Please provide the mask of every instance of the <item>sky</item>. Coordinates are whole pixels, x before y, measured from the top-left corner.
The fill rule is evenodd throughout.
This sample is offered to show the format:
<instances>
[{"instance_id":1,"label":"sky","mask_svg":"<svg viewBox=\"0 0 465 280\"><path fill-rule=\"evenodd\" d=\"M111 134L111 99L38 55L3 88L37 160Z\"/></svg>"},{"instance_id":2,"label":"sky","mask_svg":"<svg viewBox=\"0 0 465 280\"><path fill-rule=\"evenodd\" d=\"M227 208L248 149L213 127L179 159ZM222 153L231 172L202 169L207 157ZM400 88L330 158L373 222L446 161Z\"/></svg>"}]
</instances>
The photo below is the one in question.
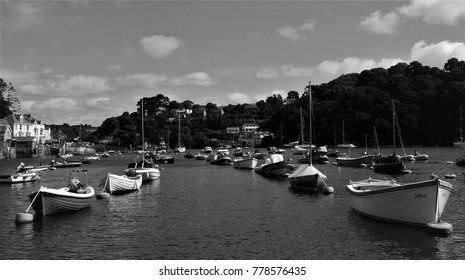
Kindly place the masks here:
<instances>
[{"instance_id":1,"label":"sky","mask_svg":"<svg viewBox=\"0 0 465 280\"><path fill-rule=\"evenodd\" d=\"M21 103L21 113L28 113L47 124L88 124L99 127L106 118L119 116L124 112L135 112L137 100L162 94L171 100L181 102L188 100L201 105L211 102L220 105L254 103L277 93L286 98L288 92L294 90L301 94L310 81L314 85L328 82L342 75L379 67L387 68L398 63L417 61L424 65L441 68L452 57L465 61L465 1L427 0L397 1L264 1L119 1L111 0L89 1L38 1L0 0L0 77L15 87Z\"/></svg>"}]
</instances>

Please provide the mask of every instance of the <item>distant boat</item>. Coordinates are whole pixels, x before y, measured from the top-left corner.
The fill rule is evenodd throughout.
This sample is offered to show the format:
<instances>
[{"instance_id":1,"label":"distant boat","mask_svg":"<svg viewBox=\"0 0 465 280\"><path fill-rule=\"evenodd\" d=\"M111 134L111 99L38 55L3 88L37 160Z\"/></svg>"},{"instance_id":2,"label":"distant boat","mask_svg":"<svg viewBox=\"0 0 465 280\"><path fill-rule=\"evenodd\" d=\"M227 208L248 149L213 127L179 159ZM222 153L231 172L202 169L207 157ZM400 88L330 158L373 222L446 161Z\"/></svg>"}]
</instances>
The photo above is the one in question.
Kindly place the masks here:
<instances>
[{"instance_id":1,"label":"distant boat","mask_svg":"<svg viewBox=\"0 0 465 280\"><path fill-rule=\"evenodd\" d=\"M424 161L429 159L427 158L429 158L427 154L419 153L416 151L415 150L413 157L414 155L415 161Z\"/></svg>"},{"instance_id":2,"label":"distant boat","mask_svg":"<svg viewBox=\"0 0 465 280\"><path fill-rule=\"evenodd\" d=\"M206 160L208 157L208 155L199 153L198 152L195 156L194 154L194 159L197 160Z\"/></svg>"},{"instance_id":3,"label":"distant boat","mask_svg":"<svg viewBox=\"0 0 465 280\"><path fill-rule=\"evenodd\" d=\"M264 176L277 177L283 177L293 169L293 167L286 162L282 154L271 154L266 158L265 163L262 164L258 166L256 166L255 171L256 173Z\"/></svg>"},{"instance_id":4,"label":"distant boat","mask_svg":"<svg viewBox=\"0 0 465 280\"><path fill-rule=\"evenodd\" d=\"M233 160L233 164L235 168L244 169L255 169L256 165L257 165L258 161L256 158L250 157L242 157Z\"/></svg>"},{"instance_id":5,"label":"distant boat","mask_svg":"<svg viewBox=\"0 0 465 280\"><path fill-rule=\"evenodd\" d=\"M440 219L450 194L453 188L451 184L445 181L435 178L425 181L402 184L398 183L394 180L378 180L370 178L366 180L356 181L351 181L346 187L352 208L360 214L374 218L390 221L428 227L432 229L449 233L453 230L451 225L440 221Z\"/></svg>"},{"instance_id":6,"label":"distant boat","mask_svg":"<svg viewBox=\"0 0 465 280\"><path fill-rule=\"evenodd\" d=\"M371 166L373 162L374 155L363 155L359 157L338 157L337 156L336 161L339 166L352 167L362 167Z\"/></svg>"},{"instance_id":7,"label":"distant boat","mask_svg":"<svg viewBox=\"0 0 465 280\"><path fill-rule=\"evenodd\" d=\"M40 178L38 173L30 171L25 172L9 174L7 175L0 175L0 183L10 183L8 184L22 183L35 181Z\"/></svg>"},{"instance_id":8,"label":"distant boat","mask_svg":"<svg viewBox=\"0 0 465 280\"><path fill-rule=\"evenodd\" d=\"M220 155L216 155L216 157L210 161L210 164L217 165L233 165L233 160L229 157L223 154L218 154Z\"/></svg>"},{"instance_id":9,"label":"distant boat","mask_svg":"<svg viewBox=\"0 0 465 280\"><path fill-rule=\"evenodd\" d=\"M63 161L63 163L59 162L57 162L54 160L53 159L50 165L52 166L50 167L61 168L71 168L80 167L82 164L83 163L79 161L73 162L71 162Z\"/></svg>"},{"instance_id":10,"label":"distant boat","mask_svg":"<svg viewBox=\"0 0 465 280\"><path fill-rule=\"evenodd\" d=\"M154 160L152 160L156 163L174 163L174 157L172 155L166 154L159 154L154 156Z\"/></svg>"},{"instance_id":11,"label":"distant boat","mask_svg":"<svg viewBox=\"0 0 465 280\"><path fill-rule=\"evenodd\" d=\"M400 159L400 157L396 154L395 150L396 144L395 146L396 132L395 134L396 128L396 121L394 101L393 99L392 104L393 108L392 112L393 122L393 152L390 156L385 156L380 154L374 159L373 166L375 172L389 174L398 174L409 173L404 164Z\"/></svg>"}]
</instances>

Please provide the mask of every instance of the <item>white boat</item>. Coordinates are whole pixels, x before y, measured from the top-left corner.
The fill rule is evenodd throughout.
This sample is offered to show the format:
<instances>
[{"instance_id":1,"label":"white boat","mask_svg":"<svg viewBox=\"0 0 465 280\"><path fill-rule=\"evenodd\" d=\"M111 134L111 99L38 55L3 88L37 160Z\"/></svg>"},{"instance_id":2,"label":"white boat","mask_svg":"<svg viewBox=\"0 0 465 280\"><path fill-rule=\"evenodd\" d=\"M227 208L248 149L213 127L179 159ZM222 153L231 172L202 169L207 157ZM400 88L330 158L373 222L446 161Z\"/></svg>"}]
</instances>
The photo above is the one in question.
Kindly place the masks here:
<instances>
[{"instance_id":1,"label":"white boat","mask_svg":"<svg viewBox=\"0 0 465 280\"><path fill-rule=\"evenodd\" d=\"M255 172L258 174L265 176L280 177L286 176L293 168L293 166L290 166L284 159L283 155L281 154L272 154L266 158L265 163L260 165L255 168Z\"/></svg>"},{"instance_id":2,"label":"white boat","mask_svg":"<svg viewBox=\"0 0 465 280\"><path fill-rule=\"evenodd\" d=\"M256 165L257 165L258 161L256 158L250 157L241 158L243 157L239 158L237 158L233 160L233 164L235 168L244 169L255 169Z\"/></svg>"},{"instance_id":3,"label":"white boat","mask_svg":"<svg viewBox=\"0 0 465 280\"><path fill-rule=\"evenodd\" d=\"M194 159L197 160L206 160L209 156L206 154L196 153L198 154L194 155Z\"/></svg>"},{"instance_id":4,"label":"white boat","mask_svg":"<svg viewBox=\"0 0 465 280\"><path fill-rule=\"evenodd\" d=\"M427 158L429 158L427 154L419 153L416 151L415 150L414 155L415 161L424 161L429 159Z\"/></svg>"},{"instance_id":5,"label":"white boat","mask_svg":"<svg viewBox=\"0 0 465 280\"><path fill-rule=\"evenodd\" d=\"M371 166L373 162L374 156L375 155L363 155L365 156L355 157L338 157L337 156L336 161L339 166L352 167L362 167Z\"/></svg>"},{"instance_id":6,"label":"white boat","mask_svg":"<svg viewBox=\"0 0 465 280\"><path fill-rule=\"evenodd\" d=\"M89 207L95 198L95 192L93 188L87 184L83 184L75 177L68 181L68 186L60 189L52 189L41 186L39 190L33 193L28 196L31 202L32 207L37 214L46 216L48 215L81 210Z\"/></svg>"},{"instance_id":7,"label":"white boat","mask_svg":"<svg viewBox=\"0 0 465 280\"><path fill-rule=\"evenodd\" d=\"M210 161L210 164L217 165L233 165L233 160L229 157L222 154L218 155L215 155L215 158Z\"/></svg>"},{"instance_id":8,"label":"white boat","mask_svg":"<svg viewBox=\"0 0 465 280\"><path fill-rule=\"evenodd\" d=\"M394 180L378 180L370 178L366 180L356 181L350 181L350 184L346 186L352 208L359 213L371 217L384 220L422 226L427 226L434 229L448 233L452 231L452 225L440 221L440 219L450 194L453 188L451 184L436 177L430 180L403 184L398 183Z\"/></svg>"},{"instance_id":9,"label":"white boat","mask_svg":"<svg viewBox=\"0 0 465 280\"><path fill-rule=\"evenodd\" d=\"M123 175L119 175L108 173L106 177L102 181L101 185L103 186L102 191L107 192L111 194L122 193L130 192L139 190L141 186L142 182L142 175L131 174L134 176Z\"/></svg>"},{"instance_id":10,"label":"white boat","mask_svg":"<svg viewBox=\"0 0 465 280\"><path fill-rule=\"evenodd\" d=\"M229 155L229 149L223 148L219 148L221 149L217 149L217 154L220 154Z\"/></svg>"},{"instance_id":11,"label":"white boat","mask_svg":"<svg viewBox=\"0 0 465 280\"><path fill-rule=\"evenodd\" d=\"M27 172L10 174L8 175L0 175L0 183L8 183L12 184L17 183L22 183L35 181L40 178L39 174L35 172L29 171Z\"/></svg>"},{"instance_id":12,"label":"white boat","mask_svg":"<svg viewBox=\"0 0 465 280\"><path fill-rule=\"evenodd\" d=\"M328 178L312 165L312 152L313 151L309 150L308 155L308 164L298 165L288 177L288 179L292 187L298 189L306 191L317 192L326 192L328 193L333 192L332 188L326 186L325 180ZM311 83L305 88L309 95L309 124L313 123L312 122L312 98ZM310 148L312 145L312 128L310 124L310 128L309 130Z\"/></svg>"},{"instance_id":13,"label":"white boat","mask_svg":"<svg viewBox=\"0 0 465 280\"><path fill-rule=\"evenodd\" d=\"M129 163L127 167L124 171L125 175L131 176L134 170L138 175L142 175L142 181L152 181L160 178L160 171L157 165L150 162L145 159L145 151L142 154L142 160L138 162ZM142 146L143 150L145 150L144 125L144 98L142 98L140 102L141 104L141 122Z\"/></svg>"},{"instance_id":14,"label":"white boat","mask_svg":"<svg viewBox=\"0 0 465 280\"><path fill-rule=\"evenodd\" d=\"M214 151L213 150L211 147L207 146L208 147L204 147L202 150L202 153L206 154L210 154Z\"/></svg>"},{"instance_id":15,"label":"white boat","mask_svg":"<svg viewBox=\"0 0 465 280\"><path fill-rule=\"evenodd\" d=\"M142 175L142 180L145 181L150 181L154 180L159 179L160 175L160 171L158 167L158 165L153 164L145 159L141 161L128 164L128 167L123 171L127 175L131 175L134 170L138 175Z\"/></svg>"}]
</instances>

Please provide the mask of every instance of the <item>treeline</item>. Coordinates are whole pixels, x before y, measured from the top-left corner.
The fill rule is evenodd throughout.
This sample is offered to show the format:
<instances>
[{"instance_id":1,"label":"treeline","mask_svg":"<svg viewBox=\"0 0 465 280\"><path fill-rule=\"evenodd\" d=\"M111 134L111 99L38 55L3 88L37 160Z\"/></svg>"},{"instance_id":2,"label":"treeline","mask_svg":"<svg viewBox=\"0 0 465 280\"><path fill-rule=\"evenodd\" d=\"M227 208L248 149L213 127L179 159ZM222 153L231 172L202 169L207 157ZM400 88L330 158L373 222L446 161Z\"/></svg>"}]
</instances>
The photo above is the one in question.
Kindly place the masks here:
<instances>
[{"instance_id":1,"label":"treeline","mask_svg":"<svg viewBox=\"0 0 465 280\"><path fill-rule=\"evenodd\" d=\"M330 146L343 143L343 139L358 146L364 146L366 140L371 148L373 144L375 128L380 145L393 145L393 117L392 104L394 100L400 129L396 135L400 132L404 145L447 146L460 139L460 106L465 103L465 62L452 58L441 68L425 66L418 62L400 63L387 69L378 68L341 76L331 82L312 86L313 124L313 144ZM308 142L309 112L308 94L303 89L308 85L303 83L301 96L296 90L290 91L285 99L280 95L274 95L254 104L245 104L229 105L220 109L215 104L209 103L203 106L187 101L180 103L172 101L160 94L154 97L144 98L145 124L145 137L147 142L158 143L163 139L173 148L177 145L179 129L175 112L181 109L191 109L193 113L181 119L181 140L183 144L196 149L211 144L211 140L235 140L226 134L226 127L241 127L243 123L258 123L262 131L269 131L274 134L273 145L299 140L301 128L300 108L304 122L304 134ZM127 146L140 144L141 118L141 102L137 104L138 111L130 114L126 112L120 116L106 119L97 131L98 139L111 134L118 145ZM396 143L400 144L400 139L396 138Z\"/></svg>"}]
</instances>

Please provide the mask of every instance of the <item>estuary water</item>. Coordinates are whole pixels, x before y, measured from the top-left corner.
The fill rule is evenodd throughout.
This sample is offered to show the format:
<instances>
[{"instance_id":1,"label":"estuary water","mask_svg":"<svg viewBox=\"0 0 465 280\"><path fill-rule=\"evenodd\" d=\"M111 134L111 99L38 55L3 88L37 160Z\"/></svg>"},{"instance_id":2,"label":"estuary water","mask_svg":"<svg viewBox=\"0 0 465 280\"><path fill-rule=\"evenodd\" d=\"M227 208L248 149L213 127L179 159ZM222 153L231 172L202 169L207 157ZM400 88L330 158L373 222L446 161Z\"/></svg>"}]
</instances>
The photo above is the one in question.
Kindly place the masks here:
<instances>
[{"instance_id":1,"label":"estuary water","mask_svg":"<svg viewBox=\"0 0 465 280\"><path fill-rule=\"evenodd\" d=\"M453 225L453 233L446 237L435 236L420 228L378 221L358 215L351 209L345 187L349 180L361 180L369 177L383 179L392 176L378 174L368 168L339 167L332 164L314 166L328 176L327 184L334 188L334 194L318 195L295 192L290 188L287 180L265 178L249 170L241 170L228 166L215 166L204 161L184 159L182 155L175 155L175 164L161 164L161 179L143 184L140 191L94 201L90 208L78 212L35 219L33 223L18 225L14 223L16 213L25 211L29 204L27 195L41 187L58 188L65 186L70 170L62 169L41 172L41 180L23 184L0 184L0 259L9 260L272 260L460 260L465 258L465 179L462 168L455 165L455 159L465 153L465 148L439 147L414 148L429 155L429 161L405 163L412 173L395 177L401 183L429 179L432 172L444 180L445 173L452 172L458 176L454 179L446 179L454 188L441 219ZM98 192L100 180L109 172L121 175L129 162L133 162L139 154L124 154L124 157L111 156L92 163L83 165L81 169L87 169L89 183ZM33 163L36 159L0 160L0 174L11 173L20 162ZM289 149L284 157L297 162L298 156L292 156ZM365 149L351 149L352 156L361 154ZM50 157L40 159L44 163L56 158ZM411 155L414 149L407 149Z\"/></svg>"}]
</instances>

